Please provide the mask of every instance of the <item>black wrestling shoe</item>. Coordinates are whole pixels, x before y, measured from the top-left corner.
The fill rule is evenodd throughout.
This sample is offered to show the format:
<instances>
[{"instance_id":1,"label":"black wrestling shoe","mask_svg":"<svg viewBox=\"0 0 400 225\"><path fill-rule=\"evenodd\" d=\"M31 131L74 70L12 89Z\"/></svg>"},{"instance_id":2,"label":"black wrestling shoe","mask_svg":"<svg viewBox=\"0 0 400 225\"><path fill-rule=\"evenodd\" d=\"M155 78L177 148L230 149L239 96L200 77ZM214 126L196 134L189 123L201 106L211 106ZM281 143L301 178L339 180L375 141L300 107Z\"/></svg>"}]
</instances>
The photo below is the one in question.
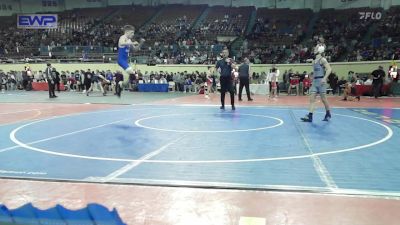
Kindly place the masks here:
<instances>
[{"instance_id":1,"label":"black wrestling shoe","mask_svg":"<svg viewBox=\"0 0 400 225\"><path fill-rule=\"evenodd\" d=\"M306 116L300 119L304 122L312 122L313 120L313 115L314 114L310 113L306 115Z\"/></svg>"},{"instance_id":2,"label":"black wrestling shoe","mask_svg":"<svg viewBox=\"0 0 400 225\"><path fill-rule=\"evenodd\" d=\"M232 105L232 110L235 110L236 109L234 105Z\"/></svg>"},{"instance_id":3,"label":"black wrestling shoe","mask_svg":"<svg viewBox=\"0 0 400 225\"><path fill-rule=\"evenodd\" d=\"M223 110L226 108L224 106L220 106L220 109Z\"/></svg>"},{"instance_id":4,"label":"black wrestling shoe","mask_svg":"<svg viewBox=\"0 0 400 225\"><path fill-rule=\"evenodd\" d=\"M331 117L330 111L327 111L323 120L324 121L328 121L332 118Z\"/></svg>"},{"instance_id":5,"label":"black wrestling shoe","mask_svg":"<svg viewBox=\"0 0 400 225\"><path fill-rule=\"evenodd\" d=\"M358 96L356 97L359 102L360 100L360 96Z\"/></svg>"}]
</instances>

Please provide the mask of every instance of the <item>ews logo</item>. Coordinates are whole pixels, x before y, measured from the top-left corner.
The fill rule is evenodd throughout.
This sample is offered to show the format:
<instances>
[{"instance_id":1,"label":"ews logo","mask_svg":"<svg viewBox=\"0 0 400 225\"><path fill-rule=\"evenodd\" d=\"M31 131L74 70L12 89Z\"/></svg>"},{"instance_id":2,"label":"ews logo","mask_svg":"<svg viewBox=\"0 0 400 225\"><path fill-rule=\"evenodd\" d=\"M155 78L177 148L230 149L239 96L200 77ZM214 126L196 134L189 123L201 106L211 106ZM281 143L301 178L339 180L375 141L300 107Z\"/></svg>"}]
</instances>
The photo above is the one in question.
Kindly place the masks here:
<instances>
[{"instance_id":1,"label":"ews logo","mask_svg":"<svg viewBox=\"0 0 400 225\"><path fill-rule=\"evenodd\" d=\"M57 26L58 18L56 14L26 14L24 15L18 15L17 19L18 19L17 23L17 27L19 28L32 29L44 29L57 28Z\"/></svg>"}]
</instances>

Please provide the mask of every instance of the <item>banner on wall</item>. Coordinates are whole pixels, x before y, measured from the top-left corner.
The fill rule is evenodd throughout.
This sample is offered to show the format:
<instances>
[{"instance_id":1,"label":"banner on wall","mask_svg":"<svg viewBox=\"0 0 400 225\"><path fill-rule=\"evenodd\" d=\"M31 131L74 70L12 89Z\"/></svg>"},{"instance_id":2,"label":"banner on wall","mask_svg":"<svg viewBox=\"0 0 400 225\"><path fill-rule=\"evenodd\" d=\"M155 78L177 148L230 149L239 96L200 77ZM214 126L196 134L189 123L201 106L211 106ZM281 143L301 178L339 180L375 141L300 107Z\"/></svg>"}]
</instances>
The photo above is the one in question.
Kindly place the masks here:
<instances>
[{"instance_id":1,"label":"banner on wall","mask_svg":"<svg viewBox=\"0 0 400 225\"><path fill-rule=\"evenodd\" d=\"M58 20L58 15L56 14L22 14L17 16L17 27L23 29L52 29L57 28Z\"/></svg>"}]
</instances>

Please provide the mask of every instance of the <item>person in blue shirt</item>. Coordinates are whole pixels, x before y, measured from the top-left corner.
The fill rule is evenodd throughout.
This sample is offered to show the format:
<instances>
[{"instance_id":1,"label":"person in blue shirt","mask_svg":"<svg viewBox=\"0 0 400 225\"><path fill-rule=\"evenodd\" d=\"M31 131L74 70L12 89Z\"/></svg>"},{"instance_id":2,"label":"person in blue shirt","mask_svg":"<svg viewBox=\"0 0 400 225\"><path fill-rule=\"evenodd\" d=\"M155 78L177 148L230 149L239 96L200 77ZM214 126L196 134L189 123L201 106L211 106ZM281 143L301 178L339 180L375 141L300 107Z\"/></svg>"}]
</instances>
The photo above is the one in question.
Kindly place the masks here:
<instances>
[{"instance_id":1,"label":"person in blue shirt","mask_svg":"<svg viewBox=\"0 0 400 225\"><path fill-rule=\"evenodd\" d=\"M141 45L142 45L145 40L143 39L140 40L140 43L136 41L132 41L135 32L135 28L130 25L126 25L123 27L124 33L119 39L118 44L118 65L131 76L131 75L135 76L135 72L133 68L129 65L129 52L132 47L135 50L139 50ZM119 92L119 96L120 98L120 94Z\"/></svg>"},{"instance_id":2,"label":"person in blue shirt","mask_svg":"<svg viewBox=\"0 0 400 225\"><path fill-rule=\"evenodd\" d=\"M310 100L309 113L304 117L300 119L304 122L313 122L313 115L315 108L316 98L317 94L319 94L323 103L325 107L326 113L323 121L329 121L331 118L330 108L327 99L326 95L326 91L327 79L332 70L329 64L323 54L325 50L325 46L321 37L320 39L320 43L318 43L314 50L315 59L313 61L313 78L312 85L310 91Z\"/></svg>"},{"instance_id":3,"label":"person in blue shirt","mask_svg":"<svg viewBox=\"0 0 400 225\"><path fill-rule=\"evenodd\" d=\"M74 76L74 77L76 84L75 90L79 91L79 92L83 89L82 84L82 80L80 72L77 70L76 69Z\"/></svg>"},{"instance_id":4,"label":"person in blue shirt","mask_svg":"<svg viewBox=\"0 0 400 225\"><path fill-rule=\"evenodd\" d=\"M221 53L223 58L221 60L217 61L216 66L217 71L220 73L221 95L221 105L220 109L224 110L225 108L225 94L227 91L230 93L231 103L232 110L235 110L234 99L234 86L233 82L234 80L232 75L232 71L234 67L234 63L232 59L228 58L229 54L229 51L226 47Z\"/></svg>"}]
</instances>

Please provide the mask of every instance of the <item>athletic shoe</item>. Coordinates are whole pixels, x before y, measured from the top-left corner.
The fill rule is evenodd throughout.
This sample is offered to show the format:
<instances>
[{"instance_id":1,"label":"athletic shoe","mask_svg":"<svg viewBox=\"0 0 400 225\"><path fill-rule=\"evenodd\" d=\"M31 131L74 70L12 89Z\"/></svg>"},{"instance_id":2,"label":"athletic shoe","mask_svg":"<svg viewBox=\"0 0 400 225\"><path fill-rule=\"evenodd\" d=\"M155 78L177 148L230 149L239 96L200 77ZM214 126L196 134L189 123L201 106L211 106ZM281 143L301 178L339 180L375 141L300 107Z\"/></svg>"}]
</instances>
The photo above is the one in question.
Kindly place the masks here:
<instances>
[{"instance_id":1,"label":"athletic shoe","mask_svg":"<svg viewBox=\"0 0 400 225\"><path fill-rule=\"evenodd\" d=\"M312 114L310 113L306 115L306 116L300 119L304 122L312 122L313 120Z\"/></svg>"},{"instance_id":2,"label":"athletic shoe","mask_svg":"<svg viewBox=\"0 0 400 225\"><path fill-rule=\"evenodd\" d=\"M324 121L328 121L332 118L331 117L330 111L327 111L323 120Z\"/></svg>"}]
</instances>

